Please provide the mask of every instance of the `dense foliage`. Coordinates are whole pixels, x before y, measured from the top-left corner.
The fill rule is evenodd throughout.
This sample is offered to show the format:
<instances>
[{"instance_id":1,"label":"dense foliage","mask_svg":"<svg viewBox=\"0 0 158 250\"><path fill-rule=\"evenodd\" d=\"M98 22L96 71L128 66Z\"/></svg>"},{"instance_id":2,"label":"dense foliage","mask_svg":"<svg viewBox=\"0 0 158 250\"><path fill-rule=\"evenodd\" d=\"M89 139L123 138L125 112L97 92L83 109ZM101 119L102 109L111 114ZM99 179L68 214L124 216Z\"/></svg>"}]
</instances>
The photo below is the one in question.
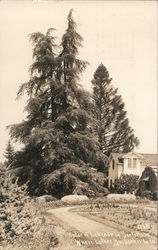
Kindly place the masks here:
<instances>
[{"instance_id":1,"label":"dense foliage","mask_svg":"<svg viewBox=\"0 0 158 250\"><path fill-rule=\"evenodd\" d=\"M89 168L87 172L87 166L79 166L75 164L65 163L61 168L56 170L51 174L45 175L41 182L41 186L43 187L44 186L46 190L54 196L58 194L58 198L60 198L68 194L71 194L86 195L89 197L95 197L101 195L106 195L109 193L107 189L105 187L106 178L104 174L100 172L98 172L94 169Z\"/></svg>"},{"instance_id":2,"label":"dense foliage","mask_svg":"<svg viewBox=\"0 0 158 250\"><path fill-rule=\"evenodd\" d=\"M119 179L118 177L115 181L115 189L117 193L125 193L123 192L131 193L136 192L138 188L139 182L139 176L130 174L131 175L126 174L125 175L121 175Z\"/></svg>"},{"instance_id":3,"label":"dense foliage","mask_svg":"<svg viewBox=\"0 0 158 250\"><path fill-rule=\"evenodd\" d=\"M139 184L138 196L139 195L150 199L154 199L157 200L158 198L158 183L156 175L151 167L146 167L143 172L140 179Z\"/></svg>"},{"instance_id":4,"label":"dense foliage","mask_svg":"<svg viewBox=\"0 0 158 250\"><path fill-rule=\"evenodd\" d=\"M27 187L26 185L18 186L17 181L12 179L10 175L10 171L6 170L5 166L1 165L0 170L0 248L9 249L40 249L47 248L47 246L51 244L55 244L56 239L53 233L53 226L47 225L41 209L37 203L30 199L26 191ZM42 236L45 235L45 238Z\"/></svg>"},{"instance_id":5,"label":"dense foliage","mask_svg":"<svg viewBox=\"0 0 158 250\"><path fill-rule=\"evenodd\" d=\"M126 112L124 109L125 104L123 103L121 95L118 94L118 90L111 84L112 78L110 78L109 73L104 65L101 63L94 74L94 77L92 81L93 87L93 98L95 105L94 113L98 121L96 130L98 135L100 145L100 149L107 155L113 152L128 152L132 150L136 146L139 144L138 138L134 136L134 130L129 126L129 122L126 116Z\"/></svg>"},{"instance_id":6,"label":"dense foliage","mask_svg":"<svg viewBox=\"0 0 158 250\"><path fill-rule=\"evenodd\" d=\"M92 104L89 93L82 89L78 83L79 76L83 71L88 63L77 58L79 48L83 39L76 31L76 24L73 19L71 10L68 16L68 27L62 39L60 47L55 44L54 29L49 29L46 34L38 33L31 34L30 38L33 44L33 63L30 68L31 76L29 82L22 84L18 93L19 98L25 91L29 98L26 106L27 116L23 122L10 126L10 134L12 139L22 142L24 146L20 151L16 152L14 164L15 171L19 177L19 183L24 183L27 181L30 194L34 194L39 195L51 192L57 181L56 178L57 169L62 176L64 164L68 163L75 164L80 168L76 167L76 171L85 171L86 166L87 176L90 171L91 167L104 171L106 166L107 158L99 148L99 144L94 132L96 121L92 115ZM60 194L65 187L65 183L58 180L63 187L56 189L56 196L60 196ZM74 188L69 188L64 191L69 193ZM72 180L66 175L70 183L67 185L71 185ZM68 175L70 170L64 167L64 171L68 171Z\"/></svg>"}]
</instances>

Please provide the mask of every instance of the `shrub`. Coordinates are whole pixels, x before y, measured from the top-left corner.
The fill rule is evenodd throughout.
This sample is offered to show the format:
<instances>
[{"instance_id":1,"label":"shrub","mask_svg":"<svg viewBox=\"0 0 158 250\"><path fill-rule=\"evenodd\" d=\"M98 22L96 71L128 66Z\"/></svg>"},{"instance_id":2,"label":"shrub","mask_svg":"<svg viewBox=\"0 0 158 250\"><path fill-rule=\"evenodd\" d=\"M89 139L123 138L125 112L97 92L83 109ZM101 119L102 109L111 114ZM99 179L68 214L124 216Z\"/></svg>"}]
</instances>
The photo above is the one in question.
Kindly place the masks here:
<instances>
[{"instance_id":1,"label":"shrub","mask_svg":"<svg viewBox=\"0 0 158 250\"><path fill-rule=\"evenodd\" d=\"M143 191L141 195L143 198L148 198L146 199L152 200L153 198L153 194L150 190L147 190Z\"/></svg>"},{"instance_id":2,"label":"shrub","mask_svg":"<svg viewBox=\"0 0 158 250\"><path fill-rule=\"evenodd\" d=\"M158 199L158 192L154 192L153 195L153 200L157 201Z\"/></svg>"},{"instance_id":3,"label":"shrub","mask_svg":"<svg viewBox=\"0 0 158 250\"><path fill-rule=\"evenodd\" d=\"M62 197L61 201L63 201L71 204L72 202L72 204L76 202L81 202L89 200L87 196L83 195L69 195Z\"/></svg>"},{"instance_id":4,"label":"shrub","mask_svg":"<svg viewBox=\"0 0 158 250\"><path fill-rule=\"evenodd\" d=\"M13 181L7 170L1 167L0 172L0 200L1 198L0 207L0 246L7 248L11 246L16 249L22 248L22 249L28 246L27 249L36 249L33 247L37 246L37 247L47 243L49 244L52 237L55 239L55 237L52 232L54 227L46 225L46 220L42 214L42 210L35 201L28 196L27 191L27 186L25 185L19 187L17 184L17 181ZM47 234L44 233L46 227L47 229Z\"/></svg>"},{"instance_id":5,"label":"shrub","mask_svg":"<svg viewBox=\"0 0 158 250\"><path fill-rule=\"evenodd\" d=\"M139 176L130 174L132 175L125 174L127 175L121 175L119 179L118 177L115 181L115 189L117 193L121 193L120 194L125 192L125 191L129 193L133 193L134 190L135 192L138 188L139 178Z\"/></svg>"},{"instance_id":6,"label":"shrub","mask_svg":"<svg viewBox=\"0 0 158 250\"><path fill-rule=\"evenodd\" d=\"M127 194L109 194L107 197L108 200L115 201L124 201L122 200L127 201L135 201L136 197L135 195Z\"/></svg>"},{"instance_id":7,"label":"shrub","mask_svg":"<svg viewBox=\"0 0 158 250\"><path fill-rule=\"evenodd\" d=\"M156 175L151 167L146 167L142 174L142 175L139 182L139 186L138 195L143 196L144 196L144 192L147 191L151 191L152 194L154 194L153 198L155 199L157 195L156 195L158 188L158 184Z\"/></svg>"}]
</instances>

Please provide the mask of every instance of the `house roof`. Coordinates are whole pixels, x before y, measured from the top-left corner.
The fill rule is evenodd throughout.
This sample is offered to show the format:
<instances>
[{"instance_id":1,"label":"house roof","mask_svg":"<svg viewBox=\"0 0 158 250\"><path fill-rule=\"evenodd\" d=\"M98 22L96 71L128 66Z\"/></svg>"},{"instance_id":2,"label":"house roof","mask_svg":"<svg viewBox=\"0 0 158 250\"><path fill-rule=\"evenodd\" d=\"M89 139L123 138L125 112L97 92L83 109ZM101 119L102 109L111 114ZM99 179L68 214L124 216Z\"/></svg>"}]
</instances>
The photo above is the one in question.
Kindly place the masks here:
<instances>
[{"instance_id":1,"label":"house roof","mask_svg":"<svg viewBox=\"0 0 158 250\"><path fill-rule=\"evenodd\" d=\"M135 157L135 158L140 159L144 158L143 157L142 155L137 153L133 151L131 152L130 152L123 154L122 158L127 158L131 156L131 154L136 156Z\"/></svg>"},{"instance_id":2,"label":"house roof","mask_svg":"<svg viewBox=\"0 0 158 250\"><path fill-rule=\"evenodd\" d=\"M142 156L141 163L144 166L148 166L146 165L153 166L157 166L158 164L158 154L137 154ZM121 163L121 159L126 155L128 154L126 153L112 153L111 155L116 162L117 163Z\"/></svg>"},{"instance_id":3,"label":"house roof","mask_svg":"<svg viewBox=\"0 0 158 250\"><path fill-rule=\"evenodd\" d=\"M158 154L141 154L143 157L142 161L141 159L142 165L157 166L158 164Z\"/></svg>"},{"instance_id":4,"label":"house roof","mask_svg":"<svg viewBox=\"0 0 158 250\"><path fill-rule=\"evenodd\" d=\"M120 153L111 153L110 157L111 156L112 156L116 163L120 163L120 160L124 154Z\"/></svg>"}]
</instances>

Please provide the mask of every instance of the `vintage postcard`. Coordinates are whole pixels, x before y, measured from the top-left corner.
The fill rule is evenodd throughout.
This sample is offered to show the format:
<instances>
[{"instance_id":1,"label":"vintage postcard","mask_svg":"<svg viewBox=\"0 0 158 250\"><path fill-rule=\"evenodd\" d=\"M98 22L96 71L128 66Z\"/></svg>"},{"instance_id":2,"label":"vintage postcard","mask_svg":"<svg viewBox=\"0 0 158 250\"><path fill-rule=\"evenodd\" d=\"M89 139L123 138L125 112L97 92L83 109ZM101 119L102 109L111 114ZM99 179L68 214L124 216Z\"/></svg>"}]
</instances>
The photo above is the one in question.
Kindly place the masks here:
<instances>
[{"instance_id":1,"label":"vintage postcard","mask_svg":"<svg viewBox=\"0 0 158 250\"><path fill-rule=\"evenodd\" d=\"M52 1L38 0L10 1L0 0L0 113L1 117L0 130L0 250L126 250L157 250L157 207L158 192L157 115L157 1L120 1L96 1Z\"/></svg>"}]
</instances>

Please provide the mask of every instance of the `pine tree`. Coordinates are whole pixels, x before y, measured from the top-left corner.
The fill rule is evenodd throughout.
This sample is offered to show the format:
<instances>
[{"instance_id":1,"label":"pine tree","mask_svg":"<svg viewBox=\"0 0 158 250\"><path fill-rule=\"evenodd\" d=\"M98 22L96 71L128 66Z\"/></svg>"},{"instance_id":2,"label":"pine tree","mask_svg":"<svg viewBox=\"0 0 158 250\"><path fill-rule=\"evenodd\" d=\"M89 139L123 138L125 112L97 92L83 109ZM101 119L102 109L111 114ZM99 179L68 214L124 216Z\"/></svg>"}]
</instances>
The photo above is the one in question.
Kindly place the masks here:
<instances>
[{"instance_id":1,"label":"pine tree","mask_svg":"<svg viewBox=\"0 0 158 250\"><path fill-rule=\"evenodd\" d=\"M9 165L11 167L14 161L14 149L12 145L10 140L9 140L6 147L4 154L4 156L6 159L6 164L9 168Z\"/></svg>"},{"instance_id":2,"label":"pine tree","mask_svg":"<svg viewBox=\"0 0 158 250\"><path fill-rule=\"evenodd\" d=\"M109 73L104 65L101 63L94 74L94 77L92 81L93 87L93 98L95 106L94 112L98 122L97 128L97 132L99 140L100 148L107 156L112 152L126 152L130 151L139 144L138 138L134 136L134 130L129 126L129 122L126 116L126 112L127 113L124 109L125 104L123 103L121 95L118 95L118 90L111 84L112 78L110 78Z\"/></svg>"},{"instance_id":3,"label":"pine tree","mask_svg":"<svg viewBox=\"0 0 158 250\"><path fill-rule=\"evenodd\" d=\"M55 38L52 34L53 29L49 29L46 35L39 33L35 33L30 36L33 46L33 55L34 61L30 69L31 77L29 82L21 85L18 95L19 97L25 90L29 97L28 102L25 108L27 115L26 119L21 123L10 126L10 137L23 143L24 145L23 149L16 153L16 157L15 165L19 170L20 178L22 182L29 180L29 192L35 194L41 194L45 192L45 188L51 192L51 188L55 186L59 196L63 195L64 183L67 179L70 184L73 179L73 175L69 175L69 169L65 168L65 164L76 164L82 168L86 166L88 172L91 166L101 170L105 169L106 158L103 153L99 150L97 139L93 133L95 120L92 116L91 109L91 102L89 93L83 90L78 83L79 76L86 66L87 62L77 59L78 49L81 45L82 37L76 31L76 25L72 16L71 10L68 16L68 27L62 38L59 56L57 53L59 49L54 42ZM59 179L53 178L59 168ZM73 186L69 192L73 192L75 188ZM52 182L48 182L51 178Z\"/></svg>"}]
</instances>

